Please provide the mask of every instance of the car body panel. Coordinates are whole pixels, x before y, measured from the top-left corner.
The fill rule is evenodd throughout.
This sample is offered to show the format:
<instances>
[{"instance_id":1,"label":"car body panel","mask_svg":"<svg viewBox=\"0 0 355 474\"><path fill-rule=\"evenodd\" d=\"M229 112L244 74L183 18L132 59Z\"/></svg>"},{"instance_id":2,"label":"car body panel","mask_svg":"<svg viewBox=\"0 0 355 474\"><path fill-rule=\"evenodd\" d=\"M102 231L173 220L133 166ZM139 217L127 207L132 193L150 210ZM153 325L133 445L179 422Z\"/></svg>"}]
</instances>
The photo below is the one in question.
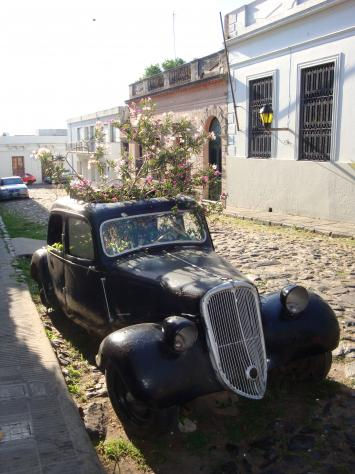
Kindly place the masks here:
<instances>
[{"instance_id":1,"label":"car body panel","mask_svg":"<svg viewBox=\"0 0 355 474\"><path fill-rule=\"evenodd\" d=\"M21 176L22 181L26 184L29 185L34 184L32 183L36 182L36 178L31 174L27 173L26 172L24 176Z\"/></svg>"},{"instance_id":2,"label":"car body panel","mask_svg":"<svg viewBox=\"0 0 355 474\"><path fill-rule=\"evenodd\" d=\"M0 199L24 198L29 198L28 189L26 185L19 176L14 176L10 177L0 177Z\"/></svg>"},{"instance_id":3,"label":"car body panel","mask_svg":"<svg viewBox=\"0 0 355 474\"><path fill-rule=\"evenodd\" d=\"M193 200L186 198L179 200L157 199L133 202L88 204L66 198L56 201L50 214L63 216L62 252L49 247L34 253L31 270L49 294L49 299L55 299L66 314L87 329L106 337L101 344L98 359L102 369L111 364L118 370L132 392L139 398L155 406L166 407L211 392L226 389L216 371L210 351L201 301L206 293L230 281L253 289L258 304L259 296L253 284L227 261L215 253L206 221L201 215L207 238L202 242L163 243L153 247L133 250L115 257L110 257L103 251L100 230L103 222L122 217L189 210L201 212ZM339 342L339 327L333 311L319 296L311 293L308 307L293 319L280 301L280 292L260 296L261 331L269 370L285 366L293 361L333 350ZM163 321L169 316L178 316L191 320L198 330L198 341L182 354L175 353L164 338ZM69 255L67 221L74 216L89 223L94 253L92 260L81 259ZM228 325L228 315L224 314L224 322ZM47 274L51 283L43 281Z\"/></svg>"}]
</instances>

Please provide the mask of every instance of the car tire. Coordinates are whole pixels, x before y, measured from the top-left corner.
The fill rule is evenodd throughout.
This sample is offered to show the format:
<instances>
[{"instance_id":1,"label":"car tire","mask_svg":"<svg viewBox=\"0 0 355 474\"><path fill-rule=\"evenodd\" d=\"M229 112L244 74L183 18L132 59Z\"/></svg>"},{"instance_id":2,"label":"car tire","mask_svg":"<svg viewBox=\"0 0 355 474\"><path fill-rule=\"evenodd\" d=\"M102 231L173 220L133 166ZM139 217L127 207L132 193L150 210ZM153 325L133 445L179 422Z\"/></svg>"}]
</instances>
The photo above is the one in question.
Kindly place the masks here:
<instances>
[{"instance_id":1,"label":"car tire","mask_svg":"<svg viewBox=\"0 0 355 474\"><path fill-rule=\"evenodd\" d=\"M317 355L301 359L292 363L286 367L286 371L285 375L291 378L296 381L312 381L317 382L325 379L329 372L332 364L332 352L325 352Z\"/></svg>"},{"instance_id":2,"label":"car tire","mask_svg":"<svg viewBox=\"0 0 355 474\"><path fill-rule=\"evenodd\" d=\"M47 298L45 291L43 287L40 287L39 292L40 299L43 306L48 309L48 308L52 307L51 306Z\"/></svg>"},{"instance_id":3,"label":"car tire","mask_svg":"<svg viewBox=\"0 0 355 474\"><path fill-rule=\"evenodd\" d=\"M177 406L161 409L154 409L144 402L140 400L135 399L128 390L124 381L116 367L110 365L105 369L106 384L109 397L114 410L116 414L121 421L128 433L134 436L142 437L146 435L161 434L175 430L177 427L179 410Z\"/></svg>"}]
</instances>

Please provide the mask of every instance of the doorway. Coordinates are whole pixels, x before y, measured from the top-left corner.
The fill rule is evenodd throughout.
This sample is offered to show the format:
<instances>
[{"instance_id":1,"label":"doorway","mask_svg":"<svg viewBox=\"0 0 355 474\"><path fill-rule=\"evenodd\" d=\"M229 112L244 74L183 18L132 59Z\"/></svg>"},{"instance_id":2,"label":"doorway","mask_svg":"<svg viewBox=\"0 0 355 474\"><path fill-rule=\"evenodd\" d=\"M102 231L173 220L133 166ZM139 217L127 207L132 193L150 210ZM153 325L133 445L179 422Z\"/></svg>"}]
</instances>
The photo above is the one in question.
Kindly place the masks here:
<instances>
[{"instance_id":1,"label":"doorway","mask_svg":"<svg viewBox=\"0 0 355 474\"><path fill-rule=\"evenodd\" d=\"M12 172L14 176L20 176L20 177L24 176L25 172L24 163L24 157L22 156L13 156L12 159Z\"/></svg>"},{"instance_id":2,"label":"doorway","mask_svg":"<svg viewBox=\"0 0 355 474\"><path fill-rule=\"evenodd\" d=\"M221 135L221 127L220 123L217 118L213 118L209 128L209 132L213 132L215 136L215 139L209 141L208 157L209 161L209 165L214 166L216 170L222 173L222 158ZM208 194L208 199L214 201L219 201L222 189L222 180L220 175L215 183L209 185Z\"/></svg>"}]
</instances>

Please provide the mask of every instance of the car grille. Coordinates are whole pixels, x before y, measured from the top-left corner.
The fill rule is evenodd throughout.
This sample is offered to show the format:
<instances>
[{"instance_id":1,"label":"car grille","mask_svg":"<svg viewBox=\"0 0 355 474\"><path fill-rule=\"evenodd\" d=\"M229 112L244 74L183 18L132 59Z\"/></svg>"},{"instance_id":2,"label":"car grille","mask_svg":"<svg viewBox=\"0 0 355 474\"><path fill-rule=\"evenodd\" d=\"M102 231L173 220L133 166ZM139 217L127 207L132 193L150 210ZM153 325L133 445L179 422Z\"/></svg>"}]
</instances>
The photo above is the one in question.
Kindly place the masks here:
<instances>
[{"instance_id":1,"label":"car grille","mask_svg":"<svg viewBox=\"0 0 355 474\"><path fill-rule=\"evenodd\" d=\"M267 372L266 354L260 312L259 299L256 289L251 285L245 282L229 282L218 286L207 292L201 303L202 312L206 326L211 358L218 376L224 386L238 394L250 398L259 399L263 397L266 388Z\"/></svg>"}]
</instances>

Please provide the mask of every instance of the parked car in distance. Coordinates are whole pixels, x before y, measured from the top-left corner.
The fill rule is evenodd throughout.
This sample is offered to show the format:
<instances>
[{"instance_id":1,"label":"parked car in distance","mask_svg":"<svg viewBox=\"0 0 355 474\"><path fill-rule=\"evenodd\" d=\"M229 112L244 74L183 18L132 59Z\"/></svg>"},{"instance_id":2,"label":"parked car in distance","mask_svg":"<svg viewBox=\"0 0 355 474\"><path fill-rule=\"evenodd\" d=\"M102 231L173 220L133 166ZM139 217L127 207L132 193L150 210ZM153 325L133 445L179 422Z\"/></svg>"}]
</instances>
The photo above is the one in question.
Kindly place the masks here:
<instances>
[{"instance_id":1,"label":"parked car in distance","mask_svg":"<svg viewBox=\"0 0 355 474\"><path fill-rule=\"evenodd\" d=\"M339 326L333 311L321 297L296 284L290 284L273 293L260 295L256 286L223 258L216 254L205 217L196 202L189 198L148 200L116 203L84 203L66 197L56 201L51 209L48 226L48 245L34 253L31 264L31 275L38 283L43 304L47 307L59 308L70 318L88 330L104 338L96 358L97 365L105 372L108 392L113 408L129 430L137 429L140 434L164 427L168 430L176 419L178 406L199 396L224 390L252 399L262 399L266 390L268 373L278 374L289 369L298 376L297 380L324 378L330 369L333 351L339 343Z\"/></svg>"},{"instance_id":2,"label":"parked car in distance","mask_svg":"<svg viewBox=\"0 0 355 474\"><path fill-rule=\"evenodd\" d=\"M50 177L46 177L44 178L44 182L48 184L63 184L71 181L77 178L77 175L71 171L69 170L64 170L64 171L61 177L57 180Z\"/></svg>"},{"instance_id":3,"label":"parked car in distance","mask_svg":"<svg viewBox=\"0 0 355 474\"><path fill-rule=\"evenodd\" d=\"M29 198L29 194L28 189L26 185L23 181L21 177L17 176L13 176L9 177L0 177L0 199L2 200L6 199L19 198Z\"/></svg>"},{"instance_id":4,"label":"parked car in distance","mask_svg":"<svg viewBox=\"0 0 355 474\"><path fill-rule=\"evenodd\" d=\"M36 179L32 174L28 173L26 173L21 177L23 182L28 185L32 185L35 181L36 183Z\"/></svg>"}]
</instances>

